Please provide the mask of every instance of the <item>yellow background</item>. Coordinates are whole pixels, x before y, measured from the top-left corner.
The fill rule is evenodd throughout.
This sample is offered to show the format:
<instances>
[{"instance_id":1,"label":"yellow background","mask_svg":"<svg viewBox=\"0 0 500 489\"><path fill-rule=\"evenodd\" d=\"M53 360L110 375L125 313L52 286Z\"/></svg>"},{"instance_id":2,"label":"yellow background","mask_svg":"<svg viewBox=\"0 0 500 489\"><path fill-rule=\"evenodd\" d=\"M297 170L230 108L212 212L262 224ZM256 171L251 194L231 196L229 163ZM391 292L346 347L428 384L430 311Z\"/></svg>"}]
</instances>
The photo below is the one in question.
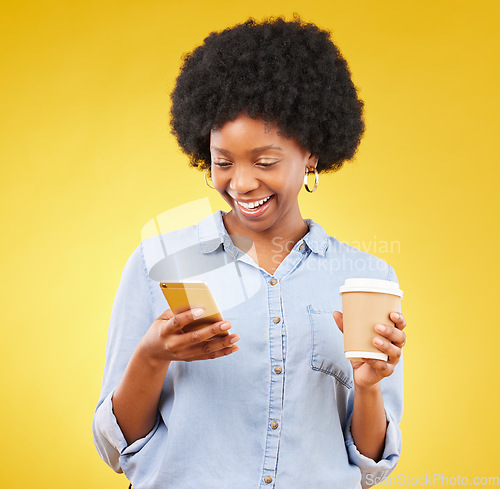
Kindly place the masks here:
<instances>
[{"instance_id":1,"label":"yellow background","mask_svg":"<svg viewBox=\"0 0 500 489\"><path fill-rule=\"evenodd\" d=\"M405 295L402 307L408 321L408 344L405 350L404 452L395 473L407 478L436 474L448 477L500 476L497 378L500 335L495 306L498 294L498 221L499 1L401 0L257 1L253 5L231 1L18 1L2 2L0 19L1 53L1 265L1 441L2 486L12 488L126 488L125 477L112 472L98 457L92 442L91 422L100 387L108 319L124 263L139 241L142 226L156 215L183 203L208 196L214 209L223 201L204 185L202 174L188 167L168 129L169 94L178 72L181 54L194 48L210 32L252 17L298 13L305 19L330 30L351 67L354 81L366 103L366 134L355 161L336 174L321 177L318 192L301 196L303 215L319 221L330 234L378 255L395 267Z\"/></svg>"}]
</instances>

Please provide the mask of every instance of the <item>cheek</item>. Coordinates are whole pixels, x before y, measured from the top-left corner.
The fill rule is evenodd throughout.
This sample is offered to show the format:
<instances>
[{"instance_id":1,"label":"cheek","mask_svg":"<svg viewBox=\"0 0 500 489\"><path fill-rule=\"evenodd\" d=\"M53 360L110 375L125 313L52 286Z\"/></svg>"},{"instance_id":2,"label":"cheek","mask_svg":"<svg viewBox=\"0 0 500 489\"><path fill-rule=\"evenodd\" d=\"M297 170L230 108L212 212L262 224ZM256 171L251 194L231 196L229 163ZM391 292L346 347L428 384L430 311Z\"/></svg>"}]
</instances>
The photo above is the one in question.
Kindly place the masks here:
<instances>
[{"instance_id":1,"label":"cheek","mask_svg":"<svg viewBox=\"0 0 500 489\"><path fill-rule=\"evenodd\" d=\"M218 189L223 190L224 187L227 182L227 178L225 177L223 173L221 173L219 169L216 169L212 167L211 172L212 185Z\"/></svg>"},{"instance_id":2,"label":"cheek","mask_svg":"<svg viewBox=\"0 0 500 489\"><path fill-rule=\"evenodd\" d=\"M215 174L212 174L212 179L211 184L223 199L232 206L232 199L227 193L230 181L230 177L219 169L215 171Z\"/></svg>"},{"instance_id":3,"label":"cheek","mask_svg":"<svg viewBox=\"0 0 500 489\"><path fill-rule=\"evenodd\" d=\"M297 193L299 192L303 184L304 176L305 171L304 171L299 167L295 167L292 171L288 171L282 175L281 184L282 190L285 191Z\"/></svg>"}]
</instances>

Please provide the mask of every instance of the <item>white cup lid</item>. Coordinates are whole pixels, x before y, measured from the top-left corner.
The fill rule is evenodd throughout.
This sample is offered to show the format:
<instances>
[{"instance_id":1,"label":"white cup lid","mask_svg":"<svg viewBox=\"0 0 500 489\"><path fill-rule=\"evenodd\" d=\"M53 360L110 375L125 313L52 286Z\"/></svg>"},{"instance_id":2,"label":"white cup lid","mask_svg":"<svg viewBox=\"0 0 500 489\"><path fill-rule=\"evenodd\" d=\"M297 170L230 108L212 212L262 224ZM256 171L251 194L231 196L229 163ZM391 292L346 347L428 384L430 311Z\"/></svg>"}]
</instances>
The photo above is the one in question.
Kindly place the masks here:
<instances>
[{"instance_id":1,"label":"white cup lid","mask_svg":"<svg viewBox=\"0 0 500 489\"><path fill-rule=\"evenodd\" d=\"M403 296L403 291L399 287L398 283L391 281L369 278L349 278L345 280L344 285L339 288L339 294L346 292L375 292L389 294L399 296L402 300Z\"/></svg>"}]
</instances>

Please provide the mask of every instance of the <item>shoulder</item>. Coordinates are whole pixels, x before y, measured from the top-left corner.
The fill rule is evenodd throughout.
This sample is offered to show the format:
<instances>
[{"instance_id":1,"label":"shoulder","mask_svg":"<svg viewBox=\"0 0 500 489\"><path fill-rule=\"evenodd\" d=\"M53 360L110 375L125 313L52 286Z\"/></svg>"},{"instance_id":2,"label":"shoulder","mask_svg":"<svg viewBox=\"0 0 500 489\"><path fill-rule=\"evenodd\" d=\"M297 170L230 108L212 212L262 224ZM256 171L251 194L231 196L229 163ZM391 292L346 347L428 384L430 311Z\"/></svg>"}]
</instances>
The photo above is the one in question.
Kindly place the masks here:
<instances>
[{"instance_id":1,"label":"shoulder","mask_svg":"<svg viewBox=\"0 0 500 489\"><path fill-rule=\"evenodd\" d=\"M394 281L398 282L395 273L392 267L385 261L381 258L349 244L343 242L333 236L329 236L320 225L310 220L311 231L317 243L322 243L321 249L324 249L324 258L330 274L340 275L346 278L375 278Z\"/></svg>"},{"instance_id":2,"label":"shoulder","mask_svg":"<svg viewBox=\"0 0 500 489\"><path fill-rule=\"evenodd\" d=\"M199 261L210 246L215 247L221 241L219 229L221 220L220 210L213 214L192 225L165 233L150 237L142 241L139 246L144 261L145 267L150 277L155 280L162 280L167 276L174 280L178 274L181 263L183 268Z\"/></svg>"},{"instance_id":3,"label":"shoulder","mask_svg":"<svg viewBox=\"0 0 500 489\"><path fill-rule=\"evenodd\" d=\"M199 242L198 238L197 225L191 225L187 227L154 236L141 241L139 247L145 258L147 264L155 263L158 258L162 258L166 254L171 254L187 247L192 246Z\"/></svg>"},{"instance_id":4,"label":"shoulder","mask_svg":"<svg viewBox=\"0 0 500 489\"><path fill-rule=\"evenodd\" d=\"M397 282L397 278L393 269L386 261L379 257L342 242L335 238L329 236L329 244L327 254L333 262L338 272L343 272L346 278L374 278L393 281Z\"/></svg>"},{"instance_id":5,"label":"shoulder","mask_svg":"<svg viewBox=\"0 0 500 489\"><path fill-rule=\"evenodd\" d=\"M166 262L174 262L182 255L191 255L200 247L197 230L197 225L192 225L185 228L151 237L142 241L138 247L143 259L145 267L151 278L154 278L154 271L158 264Z\"/></svg>"}]
</instances>

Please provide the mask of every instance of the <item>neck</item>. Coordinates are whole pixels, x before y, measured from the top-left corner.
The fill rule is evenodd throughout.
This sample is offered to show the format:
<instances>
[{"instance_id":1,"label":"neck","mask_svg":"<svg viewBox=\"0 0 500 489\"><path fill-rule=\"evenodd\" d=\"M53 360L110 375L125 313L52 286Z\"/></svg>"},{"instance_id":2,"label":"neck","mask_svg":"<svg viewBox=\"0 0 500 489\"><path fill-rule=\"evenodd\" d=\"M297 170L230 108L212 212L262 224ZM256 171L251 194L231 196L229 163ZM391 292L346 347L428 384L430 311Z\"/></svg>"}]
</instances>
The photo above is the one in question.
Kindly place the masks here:
<instances>
[{"instance_id":1,"label":"neck","mask_svg":"<svg viewBox=\"0 0 500 489\"><path fill-rule=\"evenodd\" d=\"M271 246L282 246L290 250L302 237L306 235L308 231L308 227L299 212L292 222L284 220L271 228L261 231L257 231L244 227L235 217L232 210L223 217L224 224L228 233L232 236L244 236L253 241L255 248L263 248Z\"/></svg>"}]
</instances>

